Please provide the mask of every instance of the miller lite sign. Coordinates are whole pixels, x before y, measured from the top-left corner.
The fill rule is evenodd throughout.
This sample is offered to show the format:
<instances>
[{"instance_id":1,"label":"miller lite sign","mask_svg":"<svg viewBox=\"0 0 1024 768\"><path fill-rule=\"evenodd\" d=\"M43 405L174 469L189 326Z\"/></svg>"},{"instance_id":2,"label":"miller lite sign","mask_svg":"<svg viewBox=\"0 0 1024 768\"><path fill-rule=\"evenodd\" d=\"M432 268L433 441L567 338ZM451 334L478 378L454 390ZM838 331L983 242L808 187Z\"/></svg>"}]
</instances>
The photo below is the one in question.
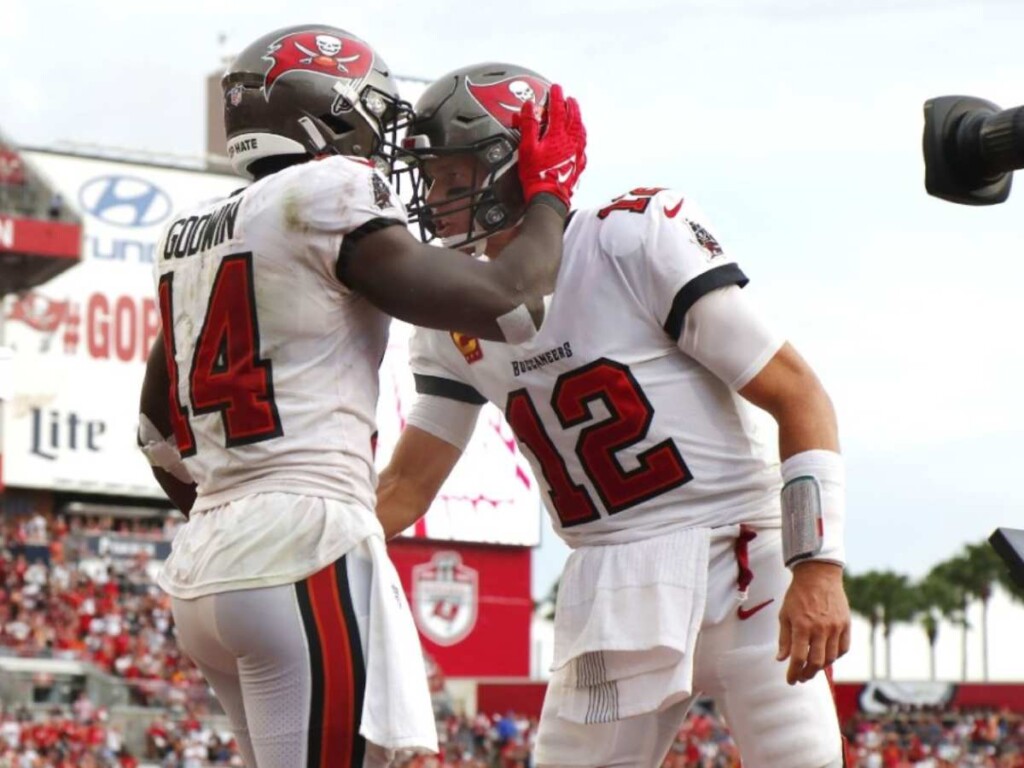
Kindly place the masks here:
<instances>
[{"instance_id":1,"label":"miller lite sign","mask_svg":"<svg viewBox=\"0 0 1024 768\"><path fill-rule=\"evenodd\" d=\"M464 565L459 554L451 550L435 553L429 562L414 566L412 570L412 591L415 622L423 635L437 645L446 646L457 644L468 636L476 624L478 613L478 572L474 569Z\"/></svg>"}]
</instances>

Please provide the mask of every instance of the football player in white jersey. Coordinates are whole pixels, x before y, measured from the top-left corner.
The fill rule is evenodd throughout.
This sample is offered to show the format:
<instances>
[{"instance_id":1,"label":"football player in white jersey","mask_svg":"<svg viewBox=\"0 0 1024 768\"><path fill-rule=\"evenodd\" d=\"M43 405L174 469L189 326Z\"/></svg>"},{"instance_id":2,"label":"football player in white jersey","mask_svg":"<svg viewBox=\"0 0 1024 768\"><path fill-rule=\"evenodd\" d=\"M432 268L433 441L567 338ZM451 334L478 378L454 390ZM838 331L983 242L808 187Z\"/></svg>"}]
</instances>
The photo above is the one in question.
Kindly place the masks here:
<instances>
[{"instance_id":1,"label":"football player in white jersey","mask_svg":"<svg viewBox=\"0 0 1024 768\"><path fill-rule=\"evenodd\" d=\"M463 253L424 245L408 231L404 205L389 182L398 131L410 116L384 63L368 44L339 28L311 25L278 30L257 40L240 54L223 78L228 151L235 169L256 181L232 196L182 213L166 228L158 247L156 274L163 333L150 355L142 394L139 441L163 487L190 518L177 535L158 582L172 597L179 644L200 668L226 709L249 768L282 768L384 765L398 749L436 750L436 733L418 638L376 516L372 449L380 362L385 352L390 315L435 328L457 328L495 340L524 341L537 332L557 272L571 191L585 161L585 134L575 102L552 88L544 119L532 103L522 110L518 178L526 204L522 242L505 265L477 263Z\"/></svg>"},{"instance_id":2,"label":"football player in white jersey","mask_svg":"<svg viewBox=\"0 0 1024 768\"><path fill-rule=\"evenodd\" d=\"M746 768L829 768L842 765L844 750L825 670L849 647L849 612L842 585L844 476L833 407L819 380L795 350L769 328L740 291L748 279L724 249L693 199L669 188L644 187L569 217L559 275L539 333L523 343L496 343L467 334L417 329L410 353L419 396L378 488L378 513L390 537L424 514L470 437L481 405L488 401L501 408L539 480L555 529L573 549L559 583L553 670L537 735L536 762L542 766L659 766L694 696L713 696L737 739ZM500 263L522 234L521 203L514 189L512 116L521 101L544 98L549 82L523 67L490 63L453 71L433 84L421 96L406 142L422 159L424 183L410 209L430 236ZM757 428L753 405L767 411L778 424L778 451Z\"/></svg>"}]
</instances>

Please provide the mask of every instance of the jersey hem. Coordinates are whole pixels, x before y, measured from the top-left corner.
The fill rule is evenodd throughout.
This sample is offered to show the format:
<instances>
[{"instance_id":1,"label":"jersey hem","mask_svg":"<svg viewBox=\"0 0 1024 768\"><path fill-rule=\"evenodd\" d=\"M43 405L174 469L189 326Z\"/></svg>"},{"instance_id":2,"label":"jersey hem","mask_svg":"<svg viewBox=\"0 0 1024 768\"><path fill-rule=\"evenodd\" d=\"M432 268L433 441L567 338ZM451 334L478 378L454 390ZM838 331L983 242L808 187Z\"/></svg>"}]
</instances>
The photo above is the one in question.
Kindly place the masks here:
<instances>
[{"instance_id":1,"label":"jersey hem","mask_svg":"<svg viewBox=\"0 0 1024 768\"><path fill-rule=\"evenodd\" d=\"M265 493L278 493L321 498L359 505L372 512L374 511L374 504L367 504L366 501L349 494L327 490L322 487L296 486L284 485L278 482L256 482L239 487L198 496L190 513L205 512L250 496Z\"/></svg>"},{"instance_id":2,"label":"jersey hem","mask_svg":"<svg viewBox=\"0 0 1024 768\"><path fill-rule=\"evenodd\" d=\"M221 580L210 582L194 587L183 587L165 580L162 573L158 576L157 585L174 599L191 600L224 592L273 587L297 583L316 573L347 554L368 538L380 535L375 533L370 533L357 540L344 542L335 549L328 550L324 557L310 562L308 566L291 572L240 579Z\"/></svg>"}]
</instances>

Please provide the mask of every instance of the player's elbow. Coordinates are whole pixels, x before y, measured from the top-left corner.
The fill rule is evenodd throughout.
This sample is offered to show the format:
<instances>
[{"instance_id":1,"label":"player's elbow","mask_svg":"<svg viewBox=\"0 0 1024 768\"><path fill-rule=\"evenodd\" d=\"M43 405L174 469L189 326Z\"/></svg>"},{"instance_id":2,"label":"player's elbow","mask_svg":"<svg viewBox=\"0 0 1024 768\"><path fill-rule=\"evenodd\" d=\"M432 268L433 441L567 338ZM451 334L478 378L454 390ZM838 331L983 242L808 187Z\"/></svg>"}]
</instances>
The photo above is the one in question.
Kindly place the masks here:
<instances>
[{"instance_id":1,"label":"player's elbow","mask_svg":"<svg viewBox=\"0 0 1024 768\"><path fill-rule=\"evenodd\" d=\"M785 386L772 393L771 397L766 398L762 407L767 411L780 423L796 418L821 422L835 422L835 410L831 399L821 382L810 368L803 368L792 376Z\"/></svg>"}]
</instances>

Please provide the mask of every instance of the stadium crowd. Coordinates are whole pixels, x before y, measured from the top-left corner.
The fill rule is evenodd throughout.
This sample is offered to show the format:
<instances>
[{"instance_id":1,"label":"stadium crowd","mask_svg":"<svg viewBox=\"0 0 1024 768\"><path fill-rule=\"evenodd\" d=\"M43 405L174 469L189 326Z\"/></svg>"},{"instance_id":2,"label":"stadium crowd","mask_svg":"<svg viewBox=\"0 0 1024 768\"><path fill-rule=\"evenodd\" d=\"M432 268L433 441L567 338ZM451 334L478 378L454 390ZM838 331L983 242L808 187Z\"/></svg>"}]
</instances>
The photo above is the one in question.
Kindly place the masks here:
<instances>
[{"instance_id":1,"label":"stadium crowd","mask_svg":"<svg viewBox=\"0 0 1024 768\"><path fill-rule=\"evenodd\" d=\"M105 710L94 705L83 690L69 707L55 704L46 710L4 707L0 713L0 768L199 768L244 765L229 733L218 733L209 726L209 694L198 671L176 650L168 598L155 587L152 578L154 565L143 546L129 556L98 553L84 544L92 537L116 534L137 541L166 542L174 533L173 521L32 514L5 518L0 533L0 654L86 661L129 684L132 704L157 707L140 754L132 754ZM1024 768L1024 716L1009 712L921 709L880 716L857 715L844 724L853 768L958 768L963 765L990 768ZM407 768L530 768L537 720L513 713L466 717L447 710L437 719L441 754L436 757L421 756L406 762ZM679 730L663 768L734 768L740 765L739 753L722 720L708 707L698 707ZM37 680L35 686L45 700L46 680Z\"/></svg>"},{"instance_id":2,"label":"stadium crowd","mask_svg":"<svg viewBox=\"0 0 1024 768\"><path fill-rule=\"evenodd\" d=\"M12 214L32 219L67 220L71 212L60 194L51 192L35 173L22 159L18 151L0 133L0 214Z\"/></svg>"},{"instance_id":3,"label":"stadium crowd","mask_svg":"<svg viewBox=\"0 0 1024 768\"><path fill-rule=\"evenodd\" d=\"M1024 768L1024 718L1020 714L983 710L959 712L947 709L921 709L880 716L857 715L843 726L850 745L850 768ZM509 713L502 716L450 717L438 723L442 751L438 758L422 757L409 762L410 768L532 768L530 751L536 732L536 720ZM699 707L690 714L679 732L661 768L739 768L741 764L738 750L722 720L710 709Z\"/></svg>"},{"instance_id":4,"label":"stadium crowd","mask_svg":"<svg viewBox=\"0 0 1024 768\"><path fill-rule=\"evenodd\" d=\"M198 670L181 656L173 639L169 597L156 588L151 577L149 557L143 548L133 558L96 557L92 552L68 552L73 542L83 542L91 534L120 533L142 538L163 539L169 532L164 524L138 520L117 520L74 516L67 522L61 515L50 518L40 513L6 522L0 549L0 645L17 655L84 660L129 682L134 704L190 704L190 697L205 699L205 684ZM30 557L27 553L38 553L43 546L48 556Z\"/></svg>"}]
</instances>

